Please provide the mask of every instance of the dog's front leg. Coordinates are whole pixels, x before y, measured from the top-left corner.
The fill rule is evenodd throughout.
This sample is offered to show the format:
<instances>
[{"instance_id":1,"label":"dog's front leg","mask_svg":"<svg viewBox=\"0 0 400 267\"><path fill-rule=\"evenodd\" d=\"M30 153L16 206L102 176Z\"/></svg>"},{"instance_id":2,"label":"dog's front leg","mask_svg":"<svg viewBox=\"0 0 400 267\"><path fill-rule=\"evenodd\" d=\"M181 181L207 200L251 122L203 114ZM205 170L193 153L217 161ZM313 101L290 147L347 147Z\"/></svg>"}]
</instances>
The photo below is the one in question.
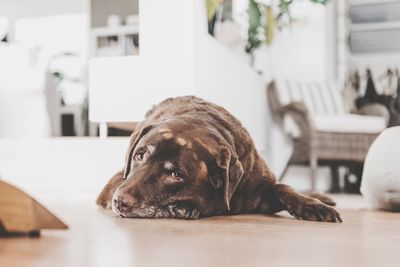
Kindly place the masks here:
<instances>
[{"instance_id":1,"label":"dog's front leg","mask_svg":"<svg viewBox=\"0 0 400 267\"><path fill-rule=\"evenodd\" d=\"M325 204L316 198L310 197L297 192L291 187L287 185L283 184L277 184L272 187L272 192L279 203L281 208L288 211L291 215L298 219L310 220L313 221L336 222L342 222L340 215L335 209Z\"/></svg>"},{"instance_id":2,"label":"dog's front leg","mask_svg":"<svg viewBox=\"0 0 400 267\"><path fill-rule=\"evenodd\" d=\"M111 207L113 195L116 190L120 185L123 181L123 178L124 170L117 172L110 180L103 189L98 197L96 201L97 205L98 205L106 209L110 209Z\"/></svg>"}]
</instances>

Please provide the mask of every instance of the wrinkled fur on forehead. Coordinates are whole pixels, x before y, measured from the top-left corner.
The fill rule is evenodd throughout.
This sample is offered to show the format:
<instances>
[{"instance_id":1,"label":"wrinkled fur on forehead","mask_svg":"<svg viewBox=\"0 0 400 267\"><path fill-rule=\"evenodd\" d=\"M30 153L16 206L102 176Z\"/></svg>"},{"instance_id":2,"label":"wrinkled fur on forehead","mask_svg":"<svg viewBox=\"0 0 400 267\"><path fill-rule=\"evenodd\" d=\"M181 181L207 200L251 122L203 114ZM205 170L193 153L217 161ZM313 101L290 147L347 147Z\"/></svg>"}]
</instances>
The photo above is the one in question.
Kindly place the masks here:
<instances>
[{"instance_id":1,"label":"wrinkled fur on forehead","mask_svg":"<svg viewBox=\"0 0 400 267\"><path fill-rule=\"evenodd\" d=\"M185 122L179 121L175 121L171 120L152 127L138 142L138 147L143 146L147 144L151 144L156 146L160 144L164 143L164 141L174 141L178 145L179 145L183 148L189 149L196 153L198 149L208 152L209 156L216 154L223 138L217 133L212 131L208 128L204 127L197 127L193 128L192 126Z\"/></svg>"},{"instance_id":2,"label":"wrinkled fur on forehead","mask_svg":"<svg viewBox=\"0 0 400 267\"><path fill-rule=\"evenodd\" d=\"M175 168L190 168L184 171L190 172L196 169L201 169L200 163L202 158L212 156L208 154L204 155L198 152L198 147L194 147L190 135L186 135L181 132L170 138L164 137L165 131L160 132L158 129L154 128L150 131L139 140L134 153L132 153L132 158L139 149L144 149L144 151L148 152L148 158L152 163L157 165L165 170L172 170Z\"/></svg>"},{"instance_id":3,"label":"wrinkled fur on forehead","mask_svg":"<svg viewBox=\"0 0 400 267\"><path fill-rule=\"evenodd\" d=\"M204 124L197 125L193 127L193 121L189 121L172 119L169 119L157 124L147 126L138 134L132 135L132 139L136 137L136 146L132 149L135 150L140 147L146 146L151 149L150 153L156 151L156 154L167 154L162 151L159 151L164 143L172 142L177 145L176 150L179 147L185 150L192 152L195 161L203 161L208 165L215 163L217 155L218 156L220 145L228 146L224 138L215 130ZM130 157L127 162L134 156L134 151L131 151L128 157ZM129 166L125 167L129 170Z\"/></svg>"}]
</instances>

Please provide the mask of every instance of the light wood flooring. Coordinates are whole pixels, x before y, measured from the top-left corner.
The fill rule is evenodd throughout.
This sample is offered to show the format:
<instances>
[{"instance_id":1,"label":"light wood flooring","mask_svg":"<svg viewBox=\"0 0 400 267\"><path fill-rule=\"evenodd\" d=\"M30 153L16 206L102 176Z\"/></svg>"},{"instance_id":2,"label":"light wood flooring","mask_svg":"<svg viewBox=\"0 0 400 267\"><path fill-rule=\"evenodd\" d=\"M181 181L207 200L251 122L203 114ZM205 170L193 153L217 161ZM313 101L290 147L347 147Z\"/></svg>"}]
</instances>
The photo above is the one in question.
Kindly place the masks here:
<instances>
[{"instance_id":1,"label":"light wood flooring","mask_svg":"<svg viewBox=\"0 0 400 267\"><path fill-rule=\"evenodd\" d=\"M64 196L56 195L43 198L42 202L59 216L69 225L70 229L65 231L43 231L40 238L19 237L7 238L0 238L0 266L11 267L27 266L31 267L98 266L116 267L133 266L283 266L399 266L400 240L400 213L367 210L361 196L335 196L344 222L339 224L297 221L284 212L274 216L246 215L223 217L216 217L191 221L164 219L122 219L101 211L94 204L94 198L86 196Z\"/></svg>"}]
</instances>

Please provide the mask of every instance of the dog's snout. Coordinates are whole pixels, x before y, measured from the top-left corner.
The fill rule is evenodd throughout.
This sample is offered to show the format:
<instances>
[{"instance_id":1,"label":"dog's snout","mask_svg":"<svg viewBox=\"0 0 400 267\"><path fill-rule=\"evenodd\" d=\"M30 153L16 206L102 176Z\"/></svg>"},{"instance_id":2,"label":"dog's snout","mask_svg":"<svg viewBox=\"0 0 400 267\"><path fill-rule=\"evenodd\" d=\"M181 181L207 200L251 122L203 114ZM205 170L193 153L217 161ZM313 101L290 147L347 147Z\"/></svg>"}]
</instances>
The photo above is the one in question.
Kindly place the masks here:
<instances>
[{"instance_id":1,"label":"dog's snout","mask_svg":"<svg viewBox=\"0 0 400 267\"><path fill-rule=\"evenodd\" d=\"M121 212L127 212L134 207L136 202L133 198L133 197L128 194L121 194L116 198L114 198L114 206Z\"/></svg>"},{"instance_id":2,"label":"dog's snout","mask_svg":"<svg viewBox=\"0 0 400 267\"><path fill-rule=\"evenodd\" d=\"M129 205L128 201L125 200L120 198L118 201L118 206L120 210L120 211L125 212L129 209Z\"/></svg>"}]
</instances>

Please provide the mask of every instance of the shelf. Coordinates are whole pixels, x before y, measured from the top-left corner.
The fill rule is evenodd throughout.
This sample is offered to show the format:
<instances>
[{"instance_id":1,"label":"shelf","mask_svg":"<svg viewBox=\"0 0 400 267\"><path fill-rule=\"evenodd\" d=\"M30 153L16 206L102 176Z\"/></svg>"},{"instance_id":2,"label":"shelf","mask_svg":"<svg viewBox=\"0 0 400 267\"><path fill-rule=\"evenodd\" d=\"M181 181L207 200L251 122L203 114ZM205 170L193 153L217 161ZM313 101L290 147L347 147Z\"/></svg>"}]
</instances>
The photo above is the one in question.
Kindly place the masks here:
<instances>
[{"instance_id":1,"label":"shelf","mask_svg":"<svg viewBox=\"0 0 400 267\"><path fill-rule=\"evenodd\" d=\"M115 27L106 27L94 28L91 30L92 42L92 55L96 57L124 56L127 55L137 55L139 52L139 30L138 23L134 25L126 25Z\"/></svg>"}]
</instances>

